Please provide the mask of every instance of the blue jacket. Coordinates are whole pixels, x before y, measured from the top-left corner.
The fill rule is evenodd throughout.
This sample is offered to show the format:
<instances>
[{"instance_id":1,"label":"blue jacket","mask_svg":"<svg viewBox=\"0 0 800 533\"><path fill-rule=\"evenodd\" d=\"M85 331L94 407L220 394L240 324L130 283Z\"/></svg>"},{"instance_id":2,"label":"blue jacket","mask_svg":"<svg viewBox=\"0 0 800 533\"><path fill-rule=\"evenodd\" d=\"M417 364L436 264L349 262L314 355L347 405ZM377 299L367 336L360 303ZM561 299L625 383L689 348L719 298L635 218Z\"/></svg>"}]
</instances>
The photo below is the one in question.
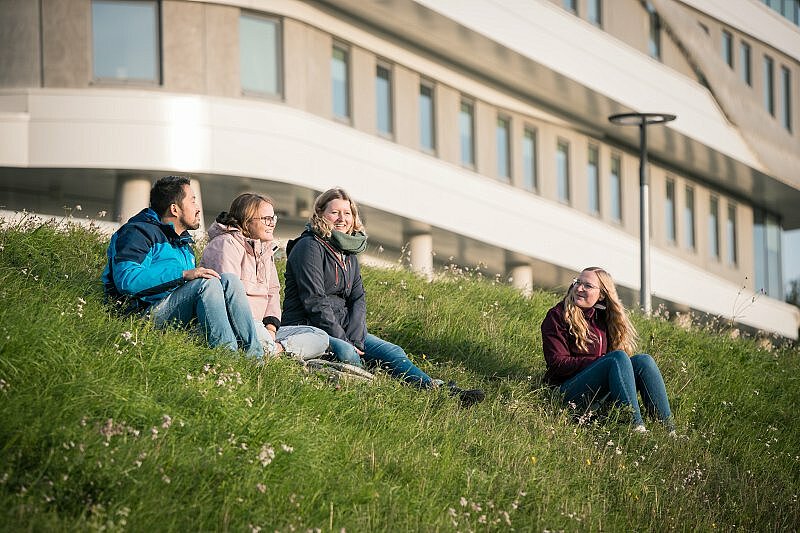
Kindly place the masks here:
<instances>
[{"instance_id":1,"label":"blue jacket","mask_svg":"<svg viewBox=\"0 0 800 533\"><path fill-rule=\"evenodd\" d=\"M142 311L159 302L184 283L183 271L195 268L195 258L190 245L194 242L187 230L178 236L172 224L164 224L152 209L146 208L133 217L112 235L107 251L107 263L102 276L106 296L109 300L123 305L123 310L127 312Z\"/></svg>"}]
</instances>

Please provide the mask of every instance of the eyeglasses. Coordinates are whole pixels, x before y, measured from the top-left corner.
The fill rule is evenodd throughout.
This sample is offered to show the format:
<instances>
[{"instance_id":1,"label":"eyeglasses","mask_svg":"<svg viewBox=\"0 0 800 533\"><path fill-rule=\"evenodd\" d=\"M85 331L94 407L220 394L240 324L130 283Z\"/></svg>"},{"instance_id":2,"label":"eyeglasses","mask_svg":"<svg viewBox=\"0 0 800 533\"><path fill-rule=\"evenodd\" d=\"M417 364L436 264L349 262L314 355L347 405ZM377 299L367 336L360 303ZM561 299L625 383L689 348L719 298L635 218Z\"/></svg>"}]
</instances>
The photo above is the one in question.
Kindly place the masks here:
<instances>
[{"instance_id":1,"label":"eyeglasses","mask_svg":"<svg viewBox=\"0 0 800 533\"><path fill-rule=\"evenodd\" d=\"M275 215L269 216L259 217L255 217L255 220L261 220L264 224L269 225L274 225L277 223L278 219L278 215L276 213Z\"/></svg>"},{"instance_id":2,"label":"eyeglasses","mask_svg":"<svg viewBox=\"0 0 800 533\"><path fill-rule=\"evenodd\" d=\"M582 281L575 277L572 281L573 286L580 287L582 286L584 289L589 290L599 289L599 287L595 286L590 283Z\"/></svg>"}]
</instances>

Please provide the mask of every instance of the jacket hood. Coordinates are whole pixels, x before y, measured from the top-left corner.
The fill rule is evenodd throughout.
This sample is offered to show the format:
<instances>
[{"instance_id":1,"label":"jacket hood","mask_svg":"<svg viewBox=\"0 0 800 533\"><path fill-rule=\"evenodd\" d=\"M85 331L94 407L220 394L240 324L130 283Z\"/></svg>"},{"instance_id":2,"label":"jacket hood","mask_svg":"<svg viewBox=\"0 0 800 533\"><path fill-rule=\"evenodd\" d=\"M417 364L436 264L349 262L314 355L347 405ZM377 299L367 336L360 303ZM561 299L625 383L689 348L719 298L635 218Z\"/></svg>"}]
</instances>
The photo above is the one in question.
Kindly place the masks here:
<instances>
[{"instance_id":1,"label":"jacket hood","mask_svg":"<svg viewBox=\"0 0 800 533\"><path fill-rule=\"evenodd\" d=\"M244 240L244 236L239 228L233 226L229 226L222 224L218 222L214 222L214 223L208 230L209 240L224 234L230 234L234 236L238 239Z\"/></svg>"}]
</instances>

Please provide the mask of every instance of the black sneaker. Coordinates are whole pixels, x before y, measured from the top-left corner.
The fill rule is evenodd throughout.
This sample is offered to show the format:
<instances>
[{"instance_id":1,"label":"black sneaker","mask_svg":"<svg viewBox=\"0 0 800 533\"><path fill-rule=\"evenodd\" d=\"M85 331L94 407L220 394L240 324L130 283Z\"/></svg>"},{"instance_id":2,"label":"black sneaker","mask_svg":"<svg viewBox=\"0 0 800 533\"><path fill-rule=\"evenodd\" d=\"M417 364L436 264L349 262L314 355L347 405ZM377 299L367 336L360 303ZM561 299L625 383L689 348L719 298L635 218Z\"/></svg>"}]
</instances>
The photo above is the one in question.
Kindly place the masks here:
<instances>
[{"instance_id":1,"label":"black sneaker","mask_svg":"<svg viewBox=\"0 0 800 533\"><path fill-rule=\"evenodd\" d=\"M451 396L458 396L462 407L469 407L481 402L485 399L485 393L480 389L473 389L465 390L458 387L453 380L448 383L449 392Z\"/></svg>"}]
</instances>

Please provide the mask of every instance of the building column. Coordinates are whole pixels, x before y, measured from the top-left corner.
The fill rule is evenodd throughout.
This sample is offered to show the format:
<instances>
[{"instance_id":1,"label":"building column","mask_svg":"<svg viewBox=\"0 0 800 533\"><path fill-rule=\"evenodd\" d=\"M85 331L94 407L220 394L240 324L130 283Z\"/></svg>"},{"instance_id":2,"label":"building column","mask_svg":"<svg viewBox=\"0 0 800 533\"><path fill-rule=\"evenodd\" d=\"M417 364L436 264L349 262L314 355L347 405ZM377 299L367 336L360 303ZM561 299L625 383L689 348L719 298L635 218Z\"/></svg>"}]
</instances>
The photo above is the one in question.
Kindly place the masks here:
<instances>
[{"instance_id":1,"label":"building column","mask_svg":"<svg viewBox=\"0 0 800 533\"><path fill-rule=\"evenodd\" d=\"M510 274L512 286L518 289L527 297L532 294L533 282L533 271L532 266L524 264L520 264L512 267L510 270Z\"/></svg>"},{"instance_id":2,"label":"building column","mask_svg":"<svg viewBox=\"0 0 800 533\"><path fill-rule=\"evenodd\" d=\"M421 275L430 281L433 277L433 246L432 235L428 233L412 235L408 238L411 268L415 272Z\"/></svg>"},{"instance_id":3,"label":"building column","mask_svg":"<svg viewBox=\"0 0 800 533\"><path fill-rule=\"evenodd\" d=\"M133 175L135 176L122 176L118 177L115 204L114 220L123 224L143 209L149 206L149 196L152 185L151 180L147 177Z\"/></svg>"}]
</instances>

